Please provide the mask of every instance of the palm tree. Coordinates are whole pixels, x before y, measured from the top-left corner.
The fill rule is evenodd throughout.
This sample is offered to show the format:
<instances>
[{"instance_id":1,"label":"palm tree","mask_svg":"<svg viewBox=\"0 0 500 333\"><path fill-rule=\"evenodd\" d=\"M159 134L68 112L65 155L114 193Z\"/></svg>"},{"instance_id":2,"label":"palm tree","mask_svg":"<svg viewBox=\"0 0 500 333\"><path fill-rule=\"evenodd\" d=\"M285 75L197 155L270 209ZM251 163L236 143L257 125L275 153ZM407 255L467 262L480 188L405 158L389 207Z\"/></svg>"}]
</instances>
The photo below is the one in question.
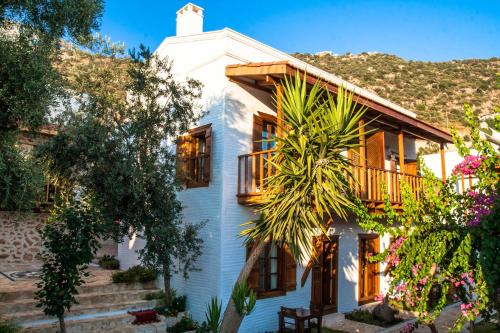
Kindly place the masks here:
<instances>
[{"instance_id":1,"label":"palm tree","mask_svg":"<svg viewBox=\"0 0 500 333\"><path fill-rule=\"evenodd\" d=\"M319 81L309 90L306 78L301 79L298 73L295 78L285 78L282 102L283 117L282 136L275 138L277 149L269 163L278 172L268 179L268 193L257 203L257 210L261 213L259 219L246 223L248 227L241 234L247 241L256 244L239 275L237 284L246 280L267 242L271 241L280 246L287 245L295 259L299 260L310 256L312 251L312 237L320 233L326 235L328 226L324 221L331 221L335 215L345 219L348 211L353 205L349 188L351 164L344 152L359 146L359 123L365 111L365 107L359 107L352 99L352 94L346 94L343 88L339 88L335 98ZM221 327L223 333L237 332L243 318L237 311L231 298L226 308Z\"/></svg>"}]
</instances>

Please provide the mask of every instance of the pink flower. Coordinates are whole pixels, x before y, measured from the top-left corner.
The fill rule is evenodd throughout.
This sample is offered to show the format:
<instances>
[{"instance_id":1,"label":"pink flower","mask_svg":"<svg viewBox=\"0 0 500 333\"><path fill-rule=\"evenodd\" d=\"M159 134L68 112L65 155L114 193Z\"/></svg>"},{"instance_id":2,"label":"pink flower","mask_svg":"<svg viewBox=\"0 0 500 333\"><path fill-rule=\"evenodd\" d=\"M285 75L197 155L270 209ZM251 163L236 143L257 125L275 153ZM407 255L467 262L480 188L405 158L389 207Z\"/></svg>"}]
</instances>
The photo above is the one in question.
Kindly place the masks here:
<instances>
[{"instance_id":1,"label":"pink flower","mask_svg":"<svg viewBox=\"0 0 500 333\"><path fill-rule=\"evenodd\" d=\"M382 301L384 300L384 296L381 292L380 294L376 295L374 298L375 301Z\"/></svg>"},{"instance_id":2,"label":"pink flower","mask_svg":"<svg viewBox=\"0 0 500 333\"><path fill-rule=\"evenodd\" d=\"M419 268L420 270L422 266L422 264L416 264L418 265L414 265L412 268L412 272L413 276L417 276Z\"/></svg>"},{"instance_id":3,"label":"pink flower","mask_svg":"<svg viewBox=\"0 0 500 333\"><path fill-rule=\"evenodd\" d=\"M474 174L475 170L479 168L481 166L482 162L482 161L486 158L482 156L478 156L468 155L469 156L465 156L463 161L455 166L453 170L453 174L455 175L457 174L470 175Z\"/></svg>"},{"instance_id":4,"label":"pink flower","mask_svg":"<svg viewBox=\"0 0 500 333\"><path fill-rule=\"evenodd\" d=\"M403 333L410 333L414 331L415 327L415 323L408 323L404 325L400 332Z\"/></svg>"},{"instance_id":5,"label":"pink flower","mask_svg":"<svg viewBox=\"0 0 500 333\"><path fill-rule=\"evenodd\" d=\"M419 285L424 285L426 284L428 280L428 276L426 276L422 279L418 281Z\"/></svg>"}]
</instances>

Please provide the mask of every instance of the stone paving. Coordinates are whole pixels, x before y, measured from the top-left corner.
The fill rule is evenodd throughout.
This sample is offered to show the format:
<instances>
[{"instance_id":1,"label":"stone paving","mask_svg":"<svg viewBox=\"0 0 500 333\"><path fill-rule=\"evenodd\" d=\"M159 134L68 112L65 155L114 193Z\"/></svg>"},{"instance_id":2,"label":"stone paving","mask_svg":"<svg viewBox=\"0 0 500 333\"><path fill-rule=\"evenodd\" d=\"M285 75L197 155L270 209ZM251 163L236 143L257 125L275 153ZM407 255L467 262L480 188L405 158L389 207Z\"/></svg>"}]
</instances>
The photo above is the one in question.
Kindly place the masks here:
<instances>
[{"instance_id":1,"label":"stone paving","mask_svg":"<svg viewBox=\"0 0 500 333\"><path fill-rule=\"evenodd\" d=\"M325 316L323 326L332 329L342 331L348 333L399 333L402 328L406 323L406 322L401 323L388 328L384 328L379 326L371 325L342 318L329 318L329 316ZM460 313L459 310L459 306L455 304L444 309L441 315L436 321L436 325L439 332L447 332L457 318ZM431 332L429 328L425 326L421 326L413 333L429 333ZM461 333L466 333L470 331L466 328L464 328Z\"/></svg>"},{"instance_id":2,"label":"stone paving","mask_svg":"<svg viewBox=\"0 0 500 333\"><path fill-rule=\"evenodd\" d=\"M24 279L13 281L0 274L0 292L9 292L23 290L27 291L32 290L36 290L36 284L39 280L35 278ZM89 286L98 285L109 284L111 280L111 275L116 271L110 270L104 270L96 265L91 265L89 268L90 277L85 278L85 285L91 285ZM0 264L0 272L22 271L39 269L41 266L34 264Z\"/></svg>"}]
</instances>

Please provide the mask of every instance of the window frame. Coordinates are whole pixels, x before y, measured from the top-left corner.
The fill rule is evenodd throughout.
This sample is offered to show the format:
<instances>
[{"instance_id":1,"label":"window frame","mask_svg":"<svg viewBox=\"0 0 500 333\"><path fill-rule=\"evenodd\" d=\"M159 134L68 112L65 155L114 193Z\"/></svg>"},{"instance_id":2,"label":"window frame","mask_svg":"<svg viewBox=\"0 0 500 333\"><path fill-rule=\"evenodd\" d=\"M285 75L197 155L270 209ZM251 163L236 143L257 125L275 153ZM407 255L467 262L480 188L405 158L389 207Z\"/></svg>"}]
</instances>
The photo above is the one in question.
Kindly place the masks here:
<instances>
[{"instance_id":1,"label":"window frame","mask_svg":"<svg viewBox=\"0 0 500 333\"><path fill-rule=\"evenodd\" d=\"M186 135L180 137L188 140L187 152L179 153L179 146L177 153L177 173L184 169L184 172L179 178L187 188L191 188L208 187L211 179L212 140L212 124L210 123L189 130ZM200 139L204 139L204 153L199 153ZM200 158L203 164L203 167L196 166L196 160Z\"/></svg>"},{"instance_id":2,"label":"window frame","mask_svg":"<svg viewBox=\"0 0 500 333\"><path fill-rule=\"evenodd\" d=\"M261 256L260 255L252 269L253 271L257 265L258 275L258 282L259 286L255 289L250 286L254 291L256 293L257 299L262 299L282 296L286 295L287 290L286 271L285 272L286 264L286 251L284 247L280 247L269 241L265 246L263 252L265 260L264 285L264 289L260 288L260 281L262 274L260 271ZM277 273L270 273L271 259L269 256L272 245L276 246L277 252ZM272 274L277 274L277 288L270 290L271 278ZM253 248L253 244L249 244L247 247L247 259L250 255Z\"/></svg>"}]
</instances>

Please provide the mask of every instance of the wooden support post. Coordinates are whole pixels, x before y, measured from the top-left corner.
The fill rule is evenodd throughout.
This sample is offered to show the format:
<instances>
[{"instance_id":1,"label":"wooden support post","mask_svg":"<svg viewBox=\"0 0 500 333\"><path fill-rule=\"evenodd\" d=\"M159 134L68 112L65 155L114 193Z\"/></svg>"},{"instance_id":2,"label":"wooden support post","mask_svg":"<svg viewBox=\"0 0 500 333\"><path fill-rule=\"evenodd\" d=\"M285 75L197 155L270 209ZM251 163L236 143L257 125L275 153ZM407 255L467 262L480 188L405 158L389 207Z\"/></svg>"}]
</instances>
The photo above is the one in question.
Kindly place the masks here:
<instances>
[{"instance_id":1,"label":"wooden support post","mask_svg":"<svg viewBox=\"0 0 500 333\"><path fill-rule=\"evenodd\" d=\"M404 173L405 172L404 153L404 135L402 130L401 129L398 135L398 141L399 157L400 173Z\"/></svg>"},{"instance_id":2,"label":"wooden support post","mask_svg":"<svg viewBox=\"0 0 500 333\"><path fill-rule=\"evenodd\" d=\"M276 84L276 97L277 117L277 125L276 136L278 137L282 137L282 130L284 125L283 116L282 102L283 96L283 87L281 83Z\"/></svg>"},{"instance_id":3,"label":"wooden support post","mask_svg":"<svg viewBox=\"0 0 500 333\"><path fill-rule=\"evenodd\" d=\"M360 174L360 178L359 180L361 189L360 194L362 198L366 198L366 177L367 179L366 170L366 148L365 127L364 129L365 124L364 120L360 120L358 125L359 127L359 140L360 144L359 153L360 166L361 170Z\"/></svg>"},{"instance_id":4,"label":"wooden support post","mask_svg":"<svg viewBox=\"0 0 500 333\"><path fill-rule=\"evenodd\" d=\"M446 173L445 160L444 143L441 142L440 145L440 152L441 162L442 176L442 180L444 184L446 181Z\"/></svg>"}]
</instances>

